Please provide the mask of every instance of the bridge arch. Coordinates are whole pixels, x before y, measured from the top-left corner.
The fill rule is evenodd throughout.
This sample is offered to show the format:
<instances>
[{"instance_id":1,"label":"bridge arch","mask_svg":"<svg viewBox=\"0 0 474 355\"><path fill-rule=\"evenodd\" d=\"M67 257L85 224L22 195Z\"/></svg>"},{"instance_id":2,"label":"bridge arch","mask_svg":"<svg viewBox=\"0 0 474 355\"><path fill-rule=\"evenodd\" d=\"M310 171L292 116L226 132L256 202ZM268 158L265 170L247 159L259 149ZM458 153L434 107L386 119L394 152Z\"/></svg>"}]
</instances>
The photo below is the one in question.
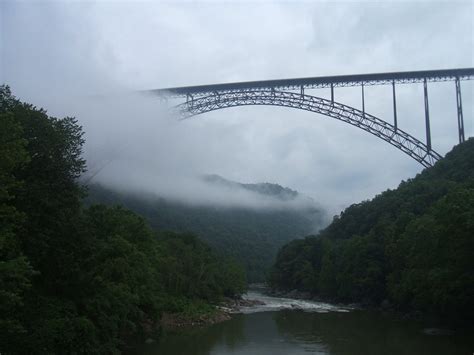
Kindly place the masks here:
<instances>
[{"instance_id":1,"label":"bridge arch","mask_svg":"<svg viewBox=\"0 0 474 355\"><path fill-rule=\"evenodd\" d=\"M244 90L221 93L216 92L209 95L196 98L188 98L186 102L178 105L173 108L182 120L201 114L221 109L233 107L253 105L267 105L293 108L321 114L345 122L361 129L389 143L426 167L430 167L440 159L441 155L429 148L426 144L404 131L385 121L358 109L338 102L306 94L270 89L263 89L259 90Z\"/></svg>"}]
</instances>

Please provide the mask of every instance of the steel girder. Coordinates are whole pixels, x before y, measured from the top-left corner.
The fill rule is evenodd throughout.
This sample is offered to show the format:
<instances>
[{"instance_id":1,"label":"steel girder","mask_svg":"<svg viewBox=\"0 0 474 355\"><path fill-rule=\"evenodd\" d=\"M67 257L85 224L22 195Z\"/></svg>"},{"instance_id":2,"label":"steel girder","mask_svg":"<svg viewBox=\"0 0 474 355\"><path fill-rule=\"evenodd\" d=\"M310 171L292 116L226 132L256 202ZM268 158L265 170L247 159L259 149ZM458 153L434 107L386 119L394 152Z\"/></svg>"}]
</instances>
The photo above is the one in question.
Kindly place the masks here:
<instances>
[{"instance_id":1,"label":"steel girder","mask_svg":"<svg viewBox=\"0 0 474 355\"><path fill-rule=\"evenodd\" d=\"M378 85L407 84L429 82L438 82L460 80L474 80L474 68L459 68L457 69L433 70L402 72L382 73L313 77L270 80L204 85L147 90L143 92L164 97L186 97L190 95L196 98L198 97L211 95L215 92L222 94L238 92L243 90L250 91L274 90L287 91L326 88L346 87Z\"/></svg>"},{"instance_id":2,"label":"steel girder","mask_svg":"<svg viewBox=\"0 0 474 355\"><path fill-rule=\"evenodd\" d=\"M243 90L227 93L220 93L216 92L207 96L189 99L184 103L178 105L173 108L174 113L178 114L181 119L185 119L197 115L216 110L232 107L252 105L267 105L294 108L321 114L351 124L380 138L394 146L420 163L425 167L430 167L440 159L441 155L430 149L421 141L404 131L387 122L367 113L350 106L318 97L299 93L271 90Z\"/></svg>"}]
</instances>

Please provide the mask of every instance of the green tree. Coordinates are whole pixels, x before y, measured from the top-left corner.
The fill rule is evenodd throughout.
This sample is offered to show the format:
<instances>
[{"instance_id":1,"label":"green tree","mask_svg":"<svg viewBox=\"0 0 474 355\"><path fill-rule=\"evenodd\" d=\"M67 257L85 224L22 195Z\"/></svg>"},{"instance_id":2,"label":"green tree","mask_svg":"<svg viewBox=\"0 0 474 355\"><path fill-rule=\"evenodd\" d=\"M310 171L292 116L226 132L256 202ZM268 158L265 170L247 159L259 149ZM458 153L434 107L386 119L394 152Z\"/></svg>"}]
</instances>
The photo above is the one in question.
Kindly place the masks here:
<instances>
[{"instance_id":1,"label":"green tree","mask_svg":"<svg viewBox=\"0 0 474 355\"><path fill-rule=\"evenodd\" d=\"M24 223L24 215L17 210L12 203L15 197L14 190L21 186L21 182L17 181L13 175L14 171L29 161L29 157L25 148L26 140L22 139L22 128L14 119L13 115L9 113L0 113L0 160L0 343L7 347L19 341L26 331L22 320L19 314L24 304L24 295L31 287L31 279L34 273L27 257L23 255L21 242L17 236L18 231ZM0 99L9 92L7 87L0 87Z\"/></svg>"},{"instance_id":2,"label":"green tree","mask_svg":"<svg viewBox=\"0 0 474 355\"><path fill-rule=\"evenodd\" d=\"M111 208L101 205L85 208L81 205L84 191L78 180L85 167L85 162L81 156L83 140L82 129L73 118L56 119L48 116L45 111L19 101L11 95L8 87L2 86L0 90L0 240L0 353L41 353L52 354L75 353L119 353L125 343L136 337L159 333L159 316L166 311L180 311L191 308L213 310L210 304L225 296L243 291L243 271L231 262L217 257L208 246L191 234L154 234L141 216L120 207Z\"/></svg>"},{"instance_id":3,"label":"green tree","mask_svg":"<svg viewBox=\"0 0 474 355\"><path fill-rule=\"evenodd\" d=\"M473 320L474 276L474 237L474 138L467 141L457 146L434 166L425 170L414 178L400 184L396 190L387 190L371 200L350 206L316 237L308 237L301 241L290 243L280 249L273 271L271 282L276 288L309 290L302 280L314 278L312 292L331 299L377 305L384 300L389 300L399 309L405 311L417 310L447 318ZM315 247L315 240L319 240L319 247Z\"/></svg>"}]
</instances>

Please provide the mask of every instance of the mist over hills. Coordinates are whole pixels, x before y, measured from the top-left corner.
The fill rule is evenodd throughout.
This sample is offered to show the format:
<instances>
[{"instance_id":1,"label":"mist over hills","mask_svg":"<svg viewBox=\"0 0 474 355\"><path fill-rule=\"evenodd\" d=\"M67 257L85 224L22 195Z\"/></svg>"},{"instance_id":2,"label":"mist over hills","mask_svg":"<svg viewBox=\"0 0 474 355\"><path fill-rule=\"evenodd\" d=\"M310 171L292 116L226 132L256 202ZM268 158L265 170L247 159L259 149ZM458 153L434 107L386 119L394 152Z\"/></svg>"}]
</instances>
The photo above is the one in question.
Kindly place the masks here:
<instances>
[{"instance_id":1,"label":"mist over hills","mask_svg":"<svg viewBox=\"0 0 474 355\"><path fill-rule=\"evenodd\" d=\"M257 201L266 201L257 208L253 205L231 204L187 204L182 201L165 198L151 193L123 190L97 183L89 185L89 194L86 200L88 204L101 203L111 205L120 204L145 217L153 229L194 233L223 255L232 257L245 266L249 282L263 282L279 248L293 239L300 238L317 231L326 225L326 215L323 209L312 199L286 187L270 183L245 184L228 180L218 175L204 175L199 179L211 189L225 198L227 195L232 196L231 201L237 195Z\"/></svg>"},{"instance_id":2,"label":"mist over hills","mask_svg":"<svg viewBox=\"0 0 474 355\"><path fill-rule=\"evenodd\" d=\"M228 180L218 175L214 174L209 174L202 177L203 181L215 186L218 186L230 189L242 189L257 193L263 195L276 198L284 201L288 201L293 200L301 196L298 192L289 188L280 186L279 184L268 183L264 183L246 184Z\"/></svg>"}]
</instances>

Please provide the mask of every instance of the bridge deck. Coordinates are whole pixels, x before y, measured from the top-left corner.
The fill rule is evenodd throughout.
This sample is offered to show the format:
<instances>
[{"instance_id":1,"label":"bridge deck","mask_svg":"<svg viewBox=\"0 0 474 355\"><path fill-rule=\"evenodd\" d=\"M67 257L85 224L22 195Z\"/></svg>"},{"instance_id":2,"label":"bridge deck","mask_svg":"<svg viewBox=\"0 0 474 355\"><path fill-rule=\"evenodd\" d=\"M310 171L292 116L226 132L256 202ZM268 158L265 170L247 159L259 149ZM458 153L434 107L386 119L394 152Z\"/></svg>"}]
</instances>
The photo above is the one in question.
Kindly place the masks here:
<instances>
[{"instance_id":1,"label":"bridge deck","mask_svg":"<svg viewBox=\"0 0 474 355\"><path fill-rule=\"evenodd\" d=\"M240 82L193 86L168 88L151 90L147 90L144 92L160 96L183 97L190 95L202 96L218 92L221 93L245 90L275 89L276 90L299 90L303 88L311 89L316 88L343 87L365 85L381 85L394 83L416 83L426 81L450 81L458 78L461 80L469 80L474 79L474 68L460 68L458 69L434 70L399 72L347 75L316 77L284 79Z\"/></svg>"}]
</instances>

